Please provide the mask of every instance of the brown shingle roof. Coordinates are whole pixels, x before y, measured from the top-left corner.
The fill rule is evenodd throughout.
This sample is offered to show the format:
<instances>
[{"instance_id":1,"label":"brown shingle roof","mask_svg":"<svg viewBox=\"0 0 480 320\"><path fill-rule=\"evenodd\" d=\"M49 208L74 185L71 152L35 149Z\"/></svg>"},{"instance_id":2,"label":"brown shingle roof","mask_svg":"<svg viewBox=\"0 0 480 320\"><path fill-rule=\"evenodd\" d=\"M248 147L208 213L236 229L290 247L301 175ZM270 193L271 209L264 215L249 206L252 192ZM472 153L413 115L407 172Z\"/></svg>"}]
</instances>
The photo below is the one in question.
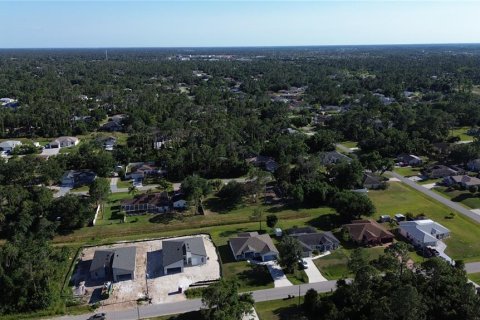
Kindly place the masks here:
<instances>
[{"instance_id":1,"label":"brown shingle roof","mask_svg":"<svg viewBox=\"0 0 480 320\"><path fill-rule=\"evenodd\" d=\"M376 222L372 220L354 220L349 224L343 225L348 231L352 239L358 242L367 242L379 240L383 238L393 238L394 236L392 233L384 229L381 225Z\"/></svg>"}]
</instances>

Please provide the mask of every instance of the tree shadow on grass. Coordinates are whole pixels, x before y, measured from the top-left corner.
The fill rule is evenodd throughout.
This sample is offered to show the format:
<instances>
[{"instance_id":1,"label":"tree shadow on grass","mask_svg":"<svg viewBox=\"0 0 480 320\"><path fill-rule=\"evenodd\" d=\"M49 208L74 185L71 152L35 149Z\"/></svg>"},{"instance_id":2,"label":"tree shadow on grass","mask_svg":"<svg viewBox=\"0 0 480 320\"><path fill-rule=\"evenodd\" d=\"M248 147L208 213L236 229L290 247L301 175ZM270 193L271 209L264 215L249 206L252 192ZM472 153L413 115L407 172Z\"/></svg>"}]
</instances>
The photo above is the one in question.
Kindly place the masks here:
<instances>
[{"instance_id":1,"label":"tree shadow on grass","mask_svg":"<svg viewBox=\"0 0 480 320\"><path fill-rule=\"evenodd\" d=\"M295 306L284 307L278 308L272 311L277 317L278 319L283 320L295 320L302 319L303 311L302 309L294 305Z\"/></svg>"},{"instance_id":2,"label":"tree shadow on grass","mask_svg":"<svg viewBox=\"0 0 480 320\"><path fill-rule=\"evenodd\" d=\"M273 282L272 278L269 271L267 267L263 265L251 264L251 268L240 273L237 276L240 281L244 283L248 286L265 286Z\"/></svg>"},{"instance_id":3,"label":"tree shadow on grass","mask_svg":"<svg viewBox=\"0 0 480 320\"><path fill-rule=\"evenodd\" d=\"M328 213L330 214L325 214L311 220L307 221L307 224L321 230L328 231L338 228L343 224L346 223L338 214L332 213Z\"/></svg>"},{"instance_id":4,"label":"tree shadow on grass","mask_svg":"<svg viewBox=\"0 0 480 320\"><path fill-rule=\"evenodd\" d=\"M207 209L208 209L213 212L216 212L222 214L228 213L228 212L241 207L238 203L233 202L228 199L224 199L217 197L213 197L215 198L210 198L204 201L203 203Z\"/></svg>"},{"instance_id":5,"label":"tree shadow on grass","mask_svg":"<svg viewBox=\"0 0 480 320\"><path fill-rule=\"evenodd\" d=\"M149 222L154 223L158 223L167 224L174 220L179 220L179 221L183 220L183 215L175 213L166 213L162 214L155 214L151 219L150 217Z\"/></svg>"},{"instance_id":6,"label":"tree shadow on grass","mask_svg":"<svg viewBox=\"0 0 480 320\"><path fill-rule=\"evenodd\" d=\"M478 198L475 194L467 193L463 193L456 196L451 199L451 200L455 202L461 202L465 200L474 198Z\"/></svg>"}]
</instances>

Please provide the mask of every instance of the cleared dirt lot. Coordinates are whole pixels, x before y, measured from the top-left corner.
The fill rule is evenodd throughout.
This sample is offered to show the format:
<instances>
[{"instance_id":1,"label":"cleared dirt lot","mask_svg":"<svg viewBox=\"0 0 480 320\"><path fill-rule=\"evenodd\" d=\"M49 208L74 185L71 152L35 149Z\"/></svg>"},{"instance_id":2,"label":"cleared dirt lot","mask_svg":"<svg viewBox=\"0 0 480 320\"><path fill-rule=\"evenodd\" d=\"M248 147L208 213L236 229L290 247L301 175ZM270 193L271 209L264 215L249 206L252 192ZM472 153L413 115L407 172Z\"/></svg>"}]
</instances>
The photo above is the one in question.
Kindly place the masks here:
<instances>
[{"instance_id":1,"label":"cleared dirt lot","mask_svg":"<svg viewBox=\"0 0 480 320\"><path fill-rule=\"evenodd\" d=\"M190 237L202 237L208 259L204 265L189 267L185 267L183 273L164 275L162 265L162 239L151 240L139 242L128 242L111 245L85 248L82 252L81 258L72 277L72 281L75 285L84 280L87 293L86 300L90 303L101 302L105 310L117 309L124 307L130 307L135 304L137 299L147 296L151 299L152 303L159 303L186 300L185 294L178 292L179 286L184 290L194 283L215 280L220 278L220 268L217 254L213 243L207 235L187 236ZM135 246L137 251L136 256L135 279L114 283L114 292L107 300L100 300L100 294L104 280L97 281L90 279L89 270L95 251L111 249ZM179 239L188 237L177 237L172 239Z\"/></svg>"}]
</instances>

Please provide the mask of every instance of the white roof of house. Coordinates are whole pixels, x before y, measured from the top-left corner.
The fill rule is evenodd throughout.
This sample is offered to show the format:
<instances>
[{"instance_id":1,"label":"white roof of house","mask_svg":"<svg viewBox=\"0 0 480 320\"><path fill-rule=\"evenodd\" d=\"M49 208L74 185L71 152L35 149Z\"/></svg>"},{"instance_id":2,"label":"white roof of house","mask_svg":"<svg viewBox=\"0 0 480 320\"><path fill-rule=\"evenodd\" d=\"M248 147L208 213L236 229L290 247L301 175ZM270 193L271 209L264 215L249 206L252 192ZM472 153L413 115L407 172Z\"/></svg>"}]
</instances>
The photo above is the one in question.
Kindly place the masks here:
<instances>
[{"instance_id":1,"label":"white roof of house","mask_svg":"<svg viewBox=\"0 0 480 320\"><path fill-rule=\"evenodd\" d=\"M405 231L411 236L422 243L434 242L437 241L436 234L442 234L449 233L449 229L446 228L438 223L428 219L425 220L405 221L399 223L400 229Z\"/></svg>"},{"instance_id":2,"label":"white roof of house","mask_svg":"<svg viewBox=\"0 0 480 320\"><path fill-rule=\"evenodd\" d=\"M14 148L19 145L22 145L21 141L13 140L9 140L0 143L0 148L6 148L4 147L10 148Z\"/></svg>"}]
</instances>

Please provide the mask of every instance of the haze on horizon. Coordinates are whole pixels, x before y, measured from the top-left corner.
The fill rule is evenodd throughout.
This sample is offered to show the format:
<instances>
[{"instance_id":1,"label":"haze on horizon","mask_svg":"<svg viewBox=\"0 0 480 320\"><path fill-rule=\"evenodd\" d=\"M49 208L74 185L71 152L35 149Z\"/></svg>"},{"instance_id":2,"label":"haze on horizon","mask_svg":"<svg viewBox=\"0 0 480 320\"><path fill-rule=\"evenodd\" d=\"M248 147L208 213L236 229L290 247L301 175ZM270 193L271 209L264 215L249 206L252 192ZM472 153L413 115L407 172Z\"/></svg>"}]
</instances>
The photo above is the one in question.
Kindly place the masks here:
<instances>
[{"instance_id":1,"label":"haze on horizon","mask_svg":"<svg viewBox=\"0 0 480 320\"><path fill-rule=\"evenodd\" d=\"M119 47L217 47L260 46L349 45L394 44L475 43L480 43L480 21L478 17L480 2L436 1L267 1L157 1L136 2L128 1L51 1L0 1L0 11L4 13L0 23L0 48L66 48Z\"/></svg>"}]
</instances>

